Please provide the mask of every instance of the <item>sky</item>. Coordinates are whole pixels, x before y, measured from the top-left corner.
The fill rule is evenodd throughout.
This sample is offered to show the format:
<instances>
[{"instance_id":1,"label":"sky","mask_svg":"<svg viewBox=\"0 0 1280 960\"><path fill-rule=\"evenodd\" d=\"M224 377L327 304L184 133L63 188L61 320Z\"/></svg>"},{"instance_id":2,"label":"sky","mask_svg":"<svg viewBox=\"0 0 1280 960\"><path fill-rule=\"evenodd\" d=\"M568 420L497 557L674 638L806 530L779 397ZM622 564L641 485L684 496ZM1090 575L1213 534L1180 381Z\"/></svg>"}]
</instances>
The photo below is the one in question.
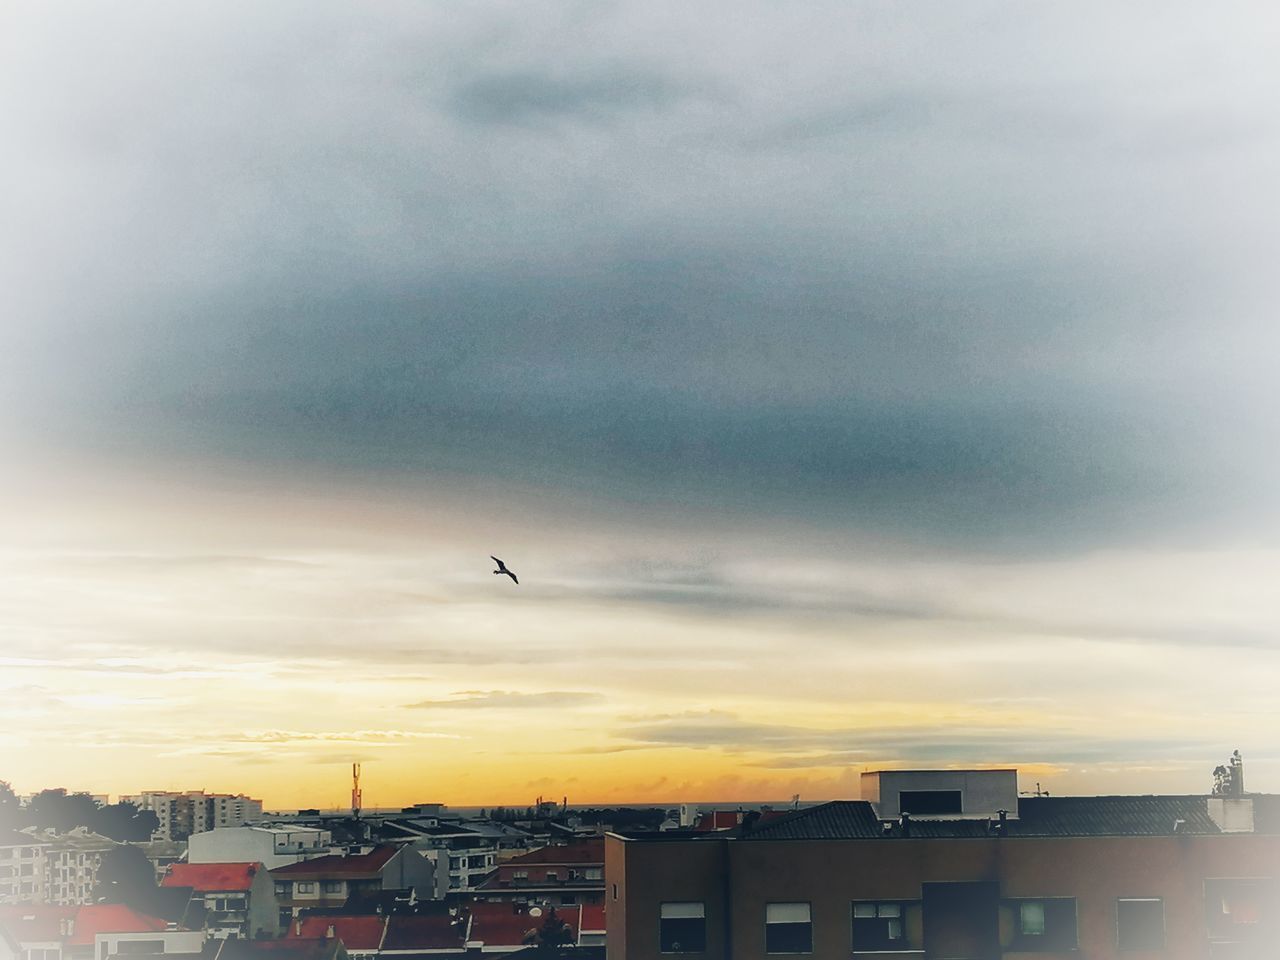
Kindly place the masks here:
<instances>
[{"instance_id":1,"label":"sky","mask_svg":"<svg viewBox=\"0 0 1280 960\"><path fill-rule=\"evenodd\" d=\"M0 13L0 597L0 775L23 793L54 785L113 795L167 787L247 792L278 808L346 804L351 762L362 763L365 805L529 803L540 794L582 803L857 797L860 772L885 767L1018 766L1023 786L1069 793L1207 792L1213 767L1240 748L1250 789L1280 791L1280 327L1277 323L1280 12L1271 4L927 2L379 2L11 2ZM492 576L491 553L504 558L521 582Z\"/></svg>"}]
</instances>

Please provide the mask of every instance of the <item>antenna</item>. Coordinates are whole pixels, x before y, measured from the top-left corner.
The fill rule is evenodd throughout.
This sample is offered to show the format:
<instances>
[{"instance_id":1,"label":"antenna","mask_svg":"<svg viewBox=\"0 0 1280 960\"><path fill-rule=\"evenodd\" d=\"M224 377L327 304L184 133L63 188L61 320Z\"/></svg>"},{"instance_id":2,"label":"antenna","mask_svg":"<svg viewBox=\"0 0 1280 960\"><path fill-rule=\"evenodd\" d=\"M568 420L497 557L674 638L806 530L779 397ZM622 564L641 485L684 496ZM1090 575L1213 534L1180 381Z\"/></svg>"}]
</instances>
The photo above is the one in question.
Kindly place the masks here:
<instances>
[{"instance_id":1,"label":"antenna","mask_svg":"<svg viewBox=\"0 0 1280 960\"><path fill-rule=\"evenodd\" d=\"M362 792L360 786L360 773L361 767L359 763L353 763L352 768L352 779L351 806L352 816L357 819L360 817L362 804Z\"/></svg>"}]
</instances>

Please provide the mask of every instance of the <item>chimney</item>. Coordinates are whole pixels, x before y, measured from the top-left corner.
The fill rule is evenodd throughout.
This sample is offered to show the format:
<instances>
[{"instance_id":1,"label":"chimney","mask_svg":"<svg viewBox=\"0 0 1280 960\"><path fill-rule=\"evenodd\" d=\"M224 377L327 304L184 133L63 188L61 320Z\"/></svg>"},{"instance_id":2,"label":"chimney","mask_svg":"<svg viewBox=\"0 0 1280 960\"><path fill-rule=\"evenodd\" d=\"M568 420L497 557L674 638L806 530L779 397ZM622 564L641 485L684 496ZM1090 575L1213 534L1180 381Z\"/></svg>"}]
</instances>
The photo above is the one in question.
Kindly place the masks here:
<instances>
[{"instance_id":1,"label":"chimney","mask_svg":"<svg viewBox=\"0 0 1280 960\"><path fill-rule=\"evenodd\" d=\"M301 918L295 919L295 936L300 937L302 932L302 922Z\"/></svg>"},{"instance_id":2,"label":"chimney","mask_svg":"<svg viewBox=\"0 0 1280 960\"><path fill-rule=\"evenodd\" d=\"M334 939L336 935L335 925L331 924L327 926L325 934L326 939Z\"/></svg>"},{"instance_id":3,"label":"chimney","mask_svg":"<svg viewBox=\"0 0 1280 960\"><path fill-rule=\"evenodd\" d=\"M910 837L910 830L911 822L909 813L903 812L900 817L900 831L902 837Z\"/></svg>"}]
</instances>

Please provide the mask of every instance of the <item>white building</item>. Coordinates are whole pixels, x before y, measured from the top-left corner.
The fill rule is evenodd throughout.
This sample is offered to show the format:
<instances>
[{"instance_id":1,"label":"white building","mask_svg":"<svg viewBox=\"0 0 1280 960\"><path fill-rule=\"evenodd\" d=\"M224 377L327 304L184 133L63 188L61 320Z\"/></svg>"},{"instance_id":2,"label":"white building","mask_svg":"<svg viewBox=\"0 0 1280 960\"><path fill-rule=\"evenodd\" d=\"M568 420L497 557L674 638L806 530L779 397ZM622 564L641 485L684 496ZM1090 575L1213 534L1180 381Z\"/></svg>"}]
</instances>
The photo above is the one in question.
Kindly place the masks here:
<instances>
[{"instance_id":1,"label":"white building","mask_svg":"<svg viewBox=\"0 0 1280 960\"><path fill-rule=\"evenodd\" d=\"M45 842L25 833L0 831L0 904L12 904L43 901L45 872L44 859Z\"/></svg>"},{"instance_id":2,"label":"white building","mask_svg":"<svg viewBox=\"0 0 1280 960\"><path fill-rule=\"evenodd\" d=\"M77 828L66 834L54 835L50 830L40 836L48 842L44 850L44 889L43 902L60 905L84 905L94 903L93 891L96 885L98 872L104 856L119 844L113 840L82 828Z\"/></svg>"},{"instance_id":3,"label":"white building","mask_svg":"<svg viewBox=\"0 0 1280 960\"><path fill-rule=\"evenodd\" d=\"M1017 769L957 770L891 770L862 773L860 779L861 799L870 802L880 820L895 820L906 814L912 818L942 817L948 819L966 818L989 819L1004 811L1009 818L1016 818L1018 809Z\"/></svg>"},{"instance_id":4,"label":"white building","mask_svg":"<svg viewBox=\"0 0 1280 960\"><path fill-rule=\"evenodd\" d=\"M332 853L332 838L330 832L310 827L242 826L238 827L220 827L189 837L187 861L193 863L260 862L269 870Z\"/></svg>"}]
</instances>

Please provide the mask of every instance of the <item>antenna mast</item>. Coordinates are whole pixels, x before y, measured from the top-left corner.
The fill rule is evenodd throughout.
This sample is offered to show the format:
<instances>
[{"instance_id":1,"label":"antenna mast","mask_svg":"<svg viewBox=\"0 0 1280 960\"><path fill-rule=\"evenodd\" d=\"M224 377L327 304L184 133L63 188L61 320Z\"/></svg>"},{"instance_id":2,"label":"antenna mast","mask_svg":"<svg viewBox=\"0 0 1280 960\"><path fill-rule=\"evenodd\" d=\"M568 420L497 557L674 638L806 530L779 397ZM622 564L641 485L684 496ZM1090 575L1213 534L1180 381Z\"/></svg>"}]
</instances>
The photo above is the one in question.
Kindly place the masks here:
<instances>
[{"instance_id":1,"label":"antenna mast","mask_svg":"<svg viewBox=\"0 0 1280 960\"><path fill-rule=\"evenodd\" d=\"M352 768L352 779L351 806L352 816L357 819L360 817L362 804L362 792L360 786L360 770L361 768L359 763L353 763Z\"/></svg>"}]
</instances>

